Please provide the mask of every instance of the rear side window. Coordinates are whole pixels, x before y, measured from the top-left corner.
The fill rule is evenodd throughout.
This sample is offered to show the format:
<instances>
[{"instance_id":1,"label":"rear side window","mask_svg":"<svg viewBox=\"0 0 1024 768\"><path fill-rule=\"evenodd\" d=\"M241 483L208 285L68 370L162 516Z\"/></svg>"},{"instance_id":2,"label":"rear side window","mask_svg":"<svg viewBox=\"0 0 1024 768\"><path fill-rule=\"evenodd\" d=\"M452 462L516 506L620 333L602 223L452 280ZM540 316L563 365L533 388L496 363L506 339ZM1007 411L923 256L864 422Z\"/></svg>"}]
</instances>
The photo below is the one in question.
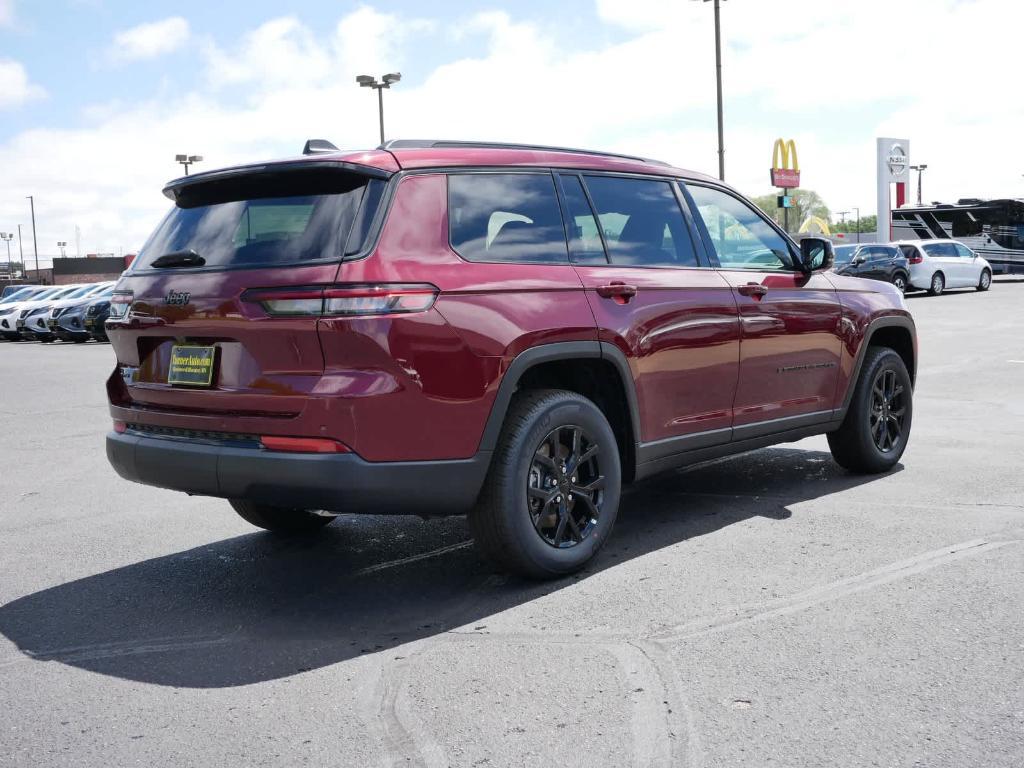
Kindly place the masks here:
<instances>
[{"instance_id":1,"label":"rear side window","mask_svg":"<svg viewBox=\"0 0 1024 768\"><path fill-rule=\"evenodd\" d=\"M545 263L564 263L569 261L564 230L553 179L549 173L540 174L470 173L449 175L449 221L451 245L460 256L470 261Z\"/></svg>"},{"instance_id":2,"label":"rear side window","mask_svg":"<svg viewBox=\"0 0 1024 768\"><path fill-rule=\"evenodd\" d=\"M958 256L955 246L951 243L925 243L922 247L926 254L932 257L953 258L957 258Z\"/></svg>"},{"instance_id":3,"label":"rear side window","mask_svg":"<svg viewBox=\"0 0 1024 768\"><path fill-rule=\"evenodd\" d=\"M914 258L918 256L918 251L916 247L908 244L904 244L899 246L900 250L905 257L909 259Z\"/></svg>"},{"instance_id":4,"label":"rear side window","mask_svg":"<svg viewBox=\"0 0 1024 768\"><path fill-rule=\"evenodd\" d=\"M360 248L363 242L349 244L351 231L357 228L364 197L377 200L368 190L383 185L383 181L333 169L311 169L304 171L254 173L223 180L213 180L180 190L176 204L148 241L133 264L133 270L149 268L154 260L165 254L191 250L202 256L206 267L269 266L339 258Z\"/></svg>"},{"instance_id":5,"label":"rear side window","mask_svg":"<svg viewBox=\"0 0 1024 768\"><path fill-rule=\"evenodd\" d=\"M587 176L586 185L594 204L612 264L646 266L697 266L698 262L685 220L670 182L643 179L597 176Z\"/></svg>"},{"instance_id":6,"label":"rear side window","mask_svg":"<svg viewBox=\"0 0 1024 768\"><path fill-rule=\"evenodd\" d=\"M580 178L573 175L561 175L561 180L566 208L566 229L568 237L570 256L575 263L588 264L608 264L597 220L588 201Z\"/></svg>"}]
</instances>

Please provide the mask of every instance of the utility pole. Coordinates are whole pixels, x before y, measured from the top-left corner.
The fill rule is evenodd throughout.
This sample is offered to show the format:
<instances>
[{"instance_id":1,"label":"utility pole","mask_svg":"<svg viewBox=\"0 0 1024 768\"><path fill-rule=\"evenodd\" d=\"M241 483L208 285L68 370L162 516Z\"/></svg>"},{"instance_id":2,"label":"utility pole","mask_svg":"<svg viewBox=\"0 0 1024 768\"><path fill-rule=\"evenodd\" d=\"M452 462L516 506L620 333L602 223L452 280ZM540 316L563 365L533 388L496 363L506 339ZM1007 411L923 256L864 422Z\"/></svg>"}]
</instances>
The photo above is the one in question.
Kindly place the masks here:
<instances>
[{"instance_id":1,"label":"utility pole","mask_svg":"<svg viewBox=\"0 0 1024 768\"><path fill-rule=\"evenodd\" d=\"M21 232L21 224L17 225L18 230L19 252L22 270L23 276L25 270L22 235Z\"/></svg>"},{"instance_id":2,"label":"utility pole","mask_svg":"<svg viewBox=\"0 0 1024 768\"><path fill-rule=\"evenodd\" d=\"M845 224L845 217L851 212L849 211L838 211L837 213L841 218L841 220L840 225Z\"/></svg>"},{"instance_id":3,"label":"utility pole","mask_svg":"<svg viewBox=\"0 0 1024 768\"><path fill-rule=\"evenodd\" d=\"M856 232L857 230L856 238L856 242L860 244L860 232L861 228L860 223L860 209L857 207L851 207L856 214Z\"/></svg>"},{"instance_id":4,"label":"utility pole","mask_svg":"<svg viewBox=\"0 0 1024 768\"><path fill-rule=\"evenodd\" d=\"M38 246L36 234L36 227L34 211L34 196L31 195L26 197L30 200L33 240L33 245L35 256L35 261L36 281L40 280L38 250Z\"/></svg>"}]
</instances>

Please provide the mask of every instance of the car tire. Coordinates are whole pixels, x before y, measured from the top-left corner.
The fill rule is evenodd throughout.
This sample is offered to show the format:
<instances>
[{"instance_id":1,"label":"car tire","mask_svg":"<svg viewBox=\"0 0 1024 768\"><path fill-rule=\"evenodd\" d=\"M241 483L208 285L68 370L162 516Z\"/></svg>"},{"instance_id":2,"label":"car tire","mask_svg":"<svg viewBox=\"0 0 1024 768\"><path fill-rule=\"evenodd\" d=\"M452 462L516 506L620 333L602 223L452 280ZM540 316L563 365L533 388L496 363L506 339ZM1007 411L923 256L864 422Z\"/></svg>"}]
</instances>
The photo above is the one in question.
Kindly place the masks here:
<instances>
[{"instance_id":1,"label":"car tire","mask_svg":"<svg viewBox=\"0 0 1024 768\"><path fill-rule=\"evenodd\" d=\"M928 291L929 295L936 296L942 294L945 287L945 281L944 274L940 271L936 271L932 276Z\"/></svg>"},{"instance_id":2,"label":"car tire","mask_svg":"<svg viewBox=\"0 0 1024 768\"><path fill-rule=\"evenodd\" d=\"M229 502L238 515L254 526L280 534L298 535L314 532L329 524L336 518L332 515L322 514L310 510L273 506L242 499L231 499Z\"/></svg>"},{"instance_id":3,"label":"car tire","mask_svg":"<svg viewBox=\"0 0 1024 768\"><path fill-rule=\"evenodd\" d=\"M992 276L990 270L984 269L981 274L978 286L976 288L977 291L988 291L991 285Z\"/></svg>"},{"instance_id":4,"label":"car tire","mask_svg":"<svg viewBox=\"0 0 1024 768\"><path fill-rule=\"evenodd\" d=\"M900 355L889 347L869 347L844 420L838 429L826 435L833 458L838 464L851 472L869 474L886 472L896 465L905 450L911 429L913 410L913 389L909 373Z\"/></svg>"},{"instance_id":5,"label":"car tire","mask_svg":"<svg viewBox=\"0 0 1024 768\"><path fill-rule=\"evenodd\" d=\"M897 272L893 277L892 281L899 291L905 294L908 288L908 282L907 275L901 272Z\"/></svg>"},{"instance_id":6,"label":"car tire","mask_svg":"<svg viewBox=\"0 0 1024 768\"><path fill-rule=\"evenodd\" d=\"M502 569L533 579L557 578L576 572L590 561L607 540L616 520L621 490L621 472L618 445L608 420L593 402L575 393L557 390L535 390L515 395L511 404L477 506L470 514L469 523L478 548Z\"/></svg>"}]
</instances>

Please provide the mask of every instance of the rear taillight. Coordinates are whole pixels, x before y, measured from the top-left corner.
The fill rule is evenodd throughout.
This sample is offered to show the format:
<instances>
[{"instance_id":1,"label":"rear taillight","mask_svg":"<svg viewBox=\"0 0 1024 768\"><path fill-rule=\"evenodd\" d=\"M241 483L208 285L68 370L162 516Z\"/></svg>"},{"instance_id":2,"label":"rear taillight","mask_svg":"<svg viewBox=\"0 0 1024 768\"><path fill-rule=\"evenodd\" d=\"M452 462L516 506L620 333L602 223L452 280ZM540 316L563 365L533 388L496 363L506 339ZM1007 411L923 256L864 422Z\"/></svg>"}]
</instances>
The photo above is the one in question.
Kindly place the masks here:
<instances>
[{"instance_id":1,"label":"rear taillight","mask_svg":"<svg viewBox=\"0 0 1024 768\"><path fill-rule=\"evenodd\" d=\"M428 284L377 284L373 285L337 285L274 289L250 289L241 296L244 301L260 304L267 313L273 315L361 316L421 312L431 308L439 291L435 286Z\"/></svg>"},{"instance_id":2,"label":"rear taillight","mask_svg":"<svg viewBox=\"0 0 1024 768\"><path fill-rule=\"evenodd\" d=\"M340 442L326 438L307 438L295 437L261 436L260 441L262 447L268 450L276 451L306 453L347 453L351 450Z\"/></svg>"},{"instance_id":3,"label":"rear taillight","mask_svg":"<svg viewBox=\"0 0 1024 768\"><path fill-rule=\"evenodd\" d=\"M110 303L109 316L114 319L117 319L125 316L133 300L133 292L129 291L116 292L111 296Z\"/></svg>"},{"instance_id":4,"label":"rear taillight","mask_svg":"<svg viewBox=\"0 0 1024 768\"><path fill-rule=\"evenodd\" d=\"M918 254L911 255L908 259L908 263L913 265L914 264L919 264L923 262L923 256L918 253Z\"/></svg>"}]
</instances>

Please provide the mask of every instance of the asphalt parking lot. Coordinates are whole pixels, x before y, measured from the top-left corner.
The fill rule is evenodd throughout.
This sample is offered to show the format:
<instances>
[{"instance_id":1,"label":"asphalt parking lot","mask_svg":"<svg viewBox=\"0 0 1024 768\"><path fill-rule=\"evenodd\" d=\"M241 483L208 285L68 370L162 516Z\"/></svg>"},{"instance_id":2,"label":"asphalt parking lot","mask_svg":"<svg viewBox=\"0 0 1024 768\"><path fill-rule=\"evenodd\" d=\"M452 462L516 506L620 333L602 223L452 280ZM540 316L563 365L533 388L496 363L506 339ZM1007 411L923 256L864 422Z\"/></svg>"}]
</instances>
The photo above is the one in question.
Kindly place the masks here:
<instances>
[{"instance_id":1,"label":"asphalt parking lot","mask_svg":"<svg viewBox=\"0 0 1024 768\"><path fill-rule=\"evenodd\" d=\"M122 482L107 465L102 438L109 426L103 385L114 361L108 345L0 343L0 765L674 766L1021 766L1024 755L1024 281L997 280L989 294L970 291L907 299L918 324L921 361L911 443L897 471L882 477L849 476L831 462L823 436L660 477L626 493L614 536L594 566L578 577L540 586L493 573L469 545L465 521L343 517L315 539L282 540L247 527L222 500L196 498Z\"/></svg>"}]
</instances>

